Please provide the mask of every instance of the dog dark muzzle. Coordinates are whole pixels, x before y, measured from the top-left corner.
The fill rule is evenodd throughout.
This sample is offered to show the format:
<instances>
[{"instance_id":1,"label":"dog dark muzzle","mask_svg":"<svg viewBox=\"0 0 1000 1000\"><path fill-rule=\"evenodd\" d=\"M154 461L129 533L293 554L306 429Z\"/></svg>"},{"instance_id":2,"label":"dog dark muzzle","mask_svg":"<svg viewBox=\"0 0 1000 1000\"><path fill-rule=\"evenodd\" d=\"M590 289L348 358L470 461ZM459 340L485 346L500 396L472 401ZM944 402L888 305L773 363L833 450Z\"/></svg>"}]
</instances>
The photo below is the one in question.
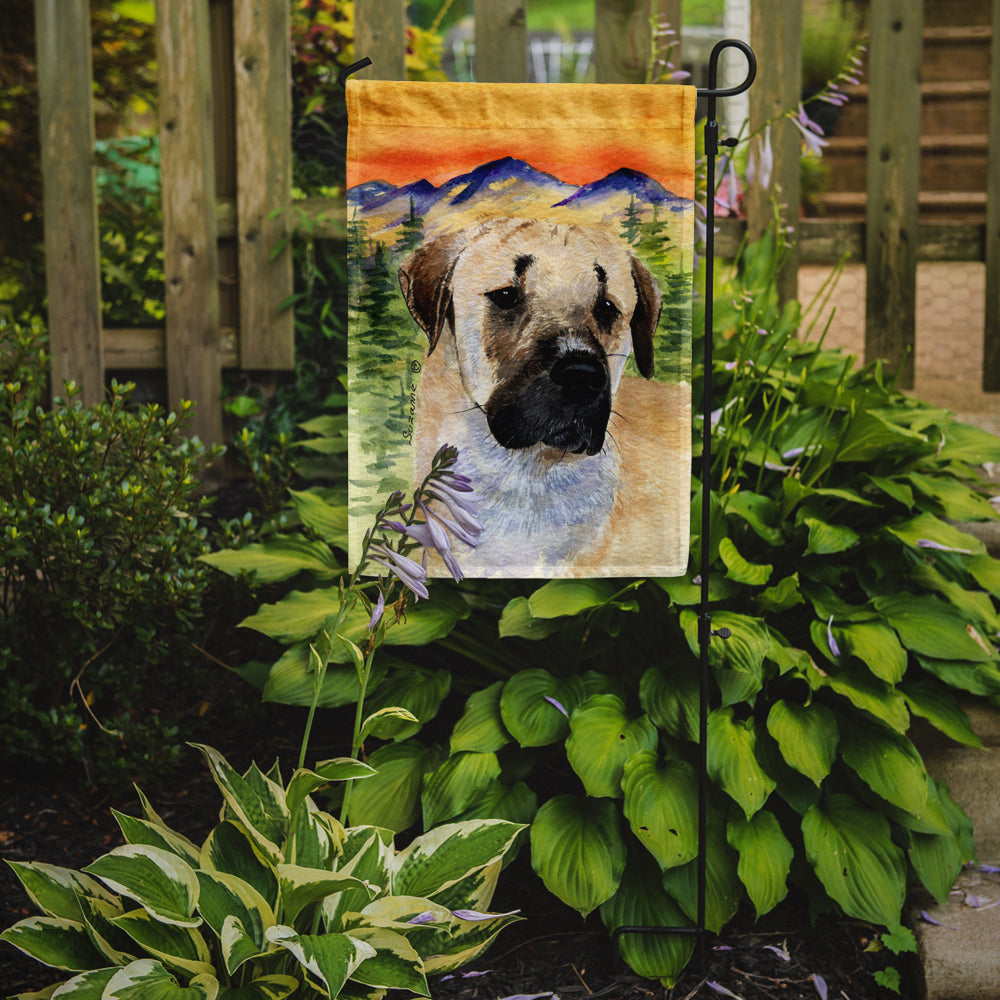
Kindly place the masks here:
<instances>
[{"instance_id":1,"label":"dog dark muzzle","mask_svg":"<svg viewBox=\"0 0 1000 1000\"><path fill-rule=\"evenodd\" d=\"M487 422L494 437L505 449L522 449L540 443L571 453L594 455L601 451L611 410L611 397L608 367L605 358L590 352L574 351L560 356L546 373L522 380L516 385L501 385L486 405Z\"/></svg>"}]
</instances>

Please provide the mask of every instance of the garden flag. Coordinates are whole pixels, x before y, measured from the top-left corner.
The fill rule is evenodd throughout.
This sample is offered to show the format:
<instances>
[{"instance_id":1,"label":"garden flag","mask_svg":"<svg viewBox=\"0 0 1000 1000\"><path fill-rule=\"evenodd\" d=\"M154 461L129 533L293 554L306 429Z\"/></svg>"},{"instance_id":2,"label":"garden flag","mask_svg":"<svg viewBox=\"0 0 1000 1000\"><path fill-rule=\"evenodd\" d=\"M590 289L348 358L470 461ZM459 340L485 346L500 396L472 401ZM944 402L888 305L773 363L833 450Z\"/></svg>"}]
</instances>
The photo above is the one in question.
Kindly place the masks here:
<instances>
[{"instance_id":1,"label":"garden flag","mask_svg":"<svg viewBox=\"0 0 1000 1000\"><path fill-rule=\"evenodd\" d=\"M391 490L413 490L443 443L459 448L456 470L472 480L483 530L475 550L455 551L465 575L485 577L681 576L687 569L691 471L690 362L694 211L694 88L675 86L536 84L413 83L348 81L349 491L351 562L357 564L366 530ZM440 562L428 573L444 575Z\"/></svg>"}]
</instances>

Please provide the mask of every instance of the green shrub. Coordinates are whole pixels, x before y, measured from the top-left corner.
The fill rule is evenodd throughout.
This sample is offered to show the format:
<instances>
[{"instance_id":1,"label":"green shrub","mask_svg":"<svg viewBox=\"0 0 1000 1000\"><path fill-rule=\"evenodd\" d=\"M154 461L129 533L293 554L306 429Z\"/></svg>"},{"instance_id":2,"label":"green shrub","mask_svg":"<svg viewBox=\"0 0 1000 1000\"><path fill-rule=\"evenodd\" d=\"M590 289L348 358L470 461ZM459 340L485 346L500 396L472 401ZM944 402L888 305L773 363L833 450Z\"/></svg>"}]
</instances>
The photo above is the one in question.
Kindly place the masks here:
<instances>
[{"instance_id":1,"label":"green shrub","mask_svg":"<svg viewBox=\"0 0 1000 1000\"><path fill-rule=\"evenodd\" d=\"M153 406L129 408L130 386L113 385L104 403L83 407L72 384L51 409L43 409L45 365L39 325L0 324L0 563L0 670L3 674L0 738L6 758L61 763L82 758L91 768L113 770L150 755L176 752L176 735L166 715L158 714L157 694L192 661L186 641L197 623L207 574L197 559L207 548L206 533L197 520L204 503L193 498L208 455L204 446L184 433L188 405L176 416Z\"/></svg>"},{"instance_id":2,"label":"green shrub","mask_svg":"<svg viewBox=\"0 0 1000 1000\"><path fill-rule=\"evenodd\" d=\"M55 969L74 974L59 990L59 995L85 997L181 997L238 1000L327 997L377 1000L393 988L428 997L427 974L453 970L477 957L505 926L518 919L515 913L487 913L502 863L522 827L502 821L450 824L397 850L390 831L361 825L346 829L314 803L310 795L329 783L370 778L373 769L355 759L339 758L296 770L285 786L276 766L265 774L255 765L241 775L217 752L201 746L225 804L220 820L200 847L166 825L141 795L144 819L114 813L127 841L79 872L43 863L10 863L40 913L6 929L0 938Z\"/></svg>"}]
</instances>

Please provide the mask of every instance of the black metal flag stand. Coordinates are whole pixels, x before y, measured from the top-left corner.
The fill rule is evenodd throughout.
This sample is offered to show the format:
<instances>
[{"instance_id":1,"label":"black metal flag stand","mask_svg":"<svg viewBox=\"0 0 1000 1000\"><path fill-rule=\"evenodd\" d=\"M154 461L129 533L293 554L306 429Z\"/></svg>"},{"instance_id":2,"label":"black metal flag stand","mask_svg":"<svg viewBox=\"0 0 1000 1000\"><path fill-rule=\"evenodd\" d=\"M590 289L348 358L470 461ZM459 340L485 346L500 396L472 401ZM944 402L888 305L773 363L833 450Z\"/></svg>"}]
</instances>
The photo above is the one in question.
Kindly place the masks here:
<instances>
[{"instance_id":1,"label":"black metal flag stand","mask_svg":"<svg viewBox=\"0 0 1000 1000\"><path fill-rule=\"evenodd\" d=\"M698 962L703 971L706 966L706 926L708 778L707 771L707 725L710 675L709 666L709 648L712 637L727 638L730 634L728 629L712 630L709 606L710 532L711 510L709 484L711 473L711 432L714 254L716 159L721 146L735 146L739 140L732 137L720 140L716 111L716 99L742 94L748 90L756 76L756 58L750 46L741 40L723 39L715 45L710 55L707 88L699 88L697 96L707 98L707 119L704 128L704 141L707 166L706 204L704 362L700 592L698 636L700 654L698 850L697 865L697 918L694 927L669 927L638 925L621 926L614 931L613 939L617 943L623 934L696 934ZM717 88L718 64L722 52L729 47L743 51L749 66L744 82L732 88ZM343 87L350 75L371 64L371 59L365 57L341 70L337 82Z\"/></svg>"}]
</instances>

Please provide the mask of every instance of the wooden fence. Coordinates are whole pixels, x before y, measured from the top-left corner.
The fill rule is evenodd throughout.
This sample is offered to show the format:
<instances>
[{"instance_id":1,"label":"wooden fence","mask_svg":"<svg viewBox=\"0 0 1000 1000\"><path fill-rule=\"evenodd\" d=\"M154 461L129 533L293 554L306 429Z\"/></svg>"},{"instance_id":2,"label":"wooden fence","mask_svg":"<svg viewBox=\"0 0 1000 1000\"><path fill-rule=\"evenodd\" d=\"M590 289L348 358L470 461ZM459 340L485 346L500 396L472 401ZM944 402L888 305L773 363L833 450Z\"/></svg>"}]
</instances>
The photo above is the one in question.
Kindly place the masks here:
<instances>
[{"instance_id":1,"label":"wooden fence","mask_svg":"<svg viewBox=\"0 0 1000 1000\"><path fill-rule=\"evenodd\" d=\"M291 254L284 246L291 234L291 190L289 0L157 0L157 17L166 286L165 329L112 330L101 327L87 0L36 0L50 325L54 386L73 378L87 401L100 399L107 369L166 369L169 401L187 398L198 402L196 433L206 441L222 441L221 369L276 371L293 366L293 319L283 304L292 291ZM1000 156L1000 0L993 0L987 208L985 223L921 222L918 214L921 0L871 0L868 95L867 210L864 222L786 218L799 237L781 280L784 296L795 295L799 263L836 262L847 252L867 268L866 357L883 357L895 365L911 350L903 384L912 384L917 261L985 261L987 268L983 379L986 390L1000 389ZM753 0L751 38L760 70L750 94L750 129L799 102L802 0ZM646 78L650 14L680 25L681 0L595 0L594 62L597 82L641 82ZM476 75L482 81L523 81L527 75L525 6L530 0L474 0ZM771 199L798 206L800 135L787 120L774 128L775 170L767 190L748 191L746 223L726 219L715 245L721 257L732 253L745 227L758 235L772 218ZM356 0L356 51L375 63L364 75L386 79L404 78L405 0ZM316 238L343 238L345 202L325 200L300 205Z\"/></svg>"}]
</instances>

